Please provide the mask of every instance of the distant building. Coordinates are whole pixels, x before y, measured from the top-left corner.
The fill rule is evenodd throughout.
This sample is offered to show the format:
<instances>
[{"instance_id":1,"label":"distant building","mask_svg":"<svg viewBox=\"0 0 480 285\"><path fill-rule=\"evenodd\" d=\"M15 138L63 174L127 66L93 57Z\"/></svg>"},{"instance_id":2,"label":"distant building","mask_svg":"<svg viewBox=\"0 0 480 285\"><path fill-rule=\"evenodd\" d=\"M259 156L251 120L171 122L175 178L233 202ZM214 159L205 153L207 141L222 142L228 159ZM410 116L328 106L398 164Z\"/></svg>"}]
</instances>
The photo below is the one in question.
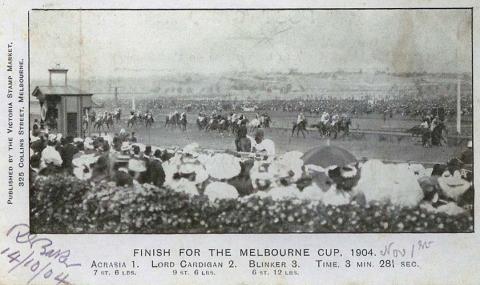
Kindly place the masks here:
<instances>
[{"instance_id":1,"label":"distant building","mask_svg":"<svg viewBox=\"0 0 480 285\"><path fill-rule=\"evenodd\" d=\"M68 69L58 68L49 69L49 84L45 86L37 86L31 94L38 100L40 107L40 115L42 123L52 132L62 133L65 136L81 137L85 135L85 131L82 127L82 117L89 112L93 105L92 98L92 93L85 92L75 87L68 85L67 76ZM59 74L64 75L64 83L58 84L52 84L52 74ZM37 105L33 102L33 106Z\"/></svg>"}]
</instances>

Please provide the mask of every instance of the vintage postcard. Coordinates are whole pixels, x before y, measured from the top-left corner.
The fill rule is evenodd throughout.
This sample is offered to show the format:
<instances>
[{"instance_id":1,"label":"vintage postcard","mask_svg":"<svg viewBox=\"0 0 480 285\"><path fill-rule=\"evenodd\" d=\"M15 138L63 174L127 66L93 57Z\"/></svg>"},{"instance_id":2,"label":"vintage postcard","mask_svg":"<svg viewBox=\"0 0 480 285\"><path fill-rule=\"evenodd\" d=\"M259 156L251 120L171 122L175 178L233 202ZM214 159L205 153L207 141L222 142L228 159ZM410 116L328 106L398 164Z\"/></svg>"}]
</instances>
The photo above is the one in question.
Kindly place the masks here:
<instances>
[{"instance_id":1,"label":"vintage postcard","mask_svg":"<svg viewBox=\"0 0 480 285\"><path fill-rule=\"evenodd\" d=\"M474 269L479 262L478 197L475 192L477 92L479 5L473 1L397 1L387 5L374 1L345 3L296 1L243 3L205 1L179 4L150 2L126 3L7 1L1 13L1 89L3 93L1 124L2 174L0 229L0 284L437 284L480 284L480 273Z\"/></svg>"}]
</instances>

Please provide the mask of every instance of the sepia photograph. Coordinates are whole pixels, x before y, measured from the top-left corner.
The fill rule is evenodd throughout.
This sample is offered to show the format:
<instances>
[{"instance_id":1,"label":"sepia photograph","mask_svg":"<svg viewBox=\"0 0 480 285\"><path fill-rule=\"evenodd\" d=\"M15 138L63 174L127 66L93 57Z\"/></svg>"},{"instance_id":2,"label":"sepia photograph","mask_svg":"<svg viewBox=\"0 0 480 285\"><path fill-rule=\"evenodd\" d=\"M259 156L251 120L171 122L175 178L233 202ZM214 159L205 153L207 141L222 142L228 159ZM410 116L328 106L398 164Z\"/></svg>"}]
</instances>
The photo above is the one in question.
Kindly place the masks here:
<instances>
[{"instance_id":1,"label":"sepia photograph","mask_svg":"<svg viewBox=\"0 0 480 285\"><path fill-rule=\"evenodd\" d=\"M65 10L33 10L29 12L29 197L30 231L35 234L206 234L327 233L474 233L473 138L473 79L472 9L412 9L333 9Z\"/></svg>"}]
</instances>

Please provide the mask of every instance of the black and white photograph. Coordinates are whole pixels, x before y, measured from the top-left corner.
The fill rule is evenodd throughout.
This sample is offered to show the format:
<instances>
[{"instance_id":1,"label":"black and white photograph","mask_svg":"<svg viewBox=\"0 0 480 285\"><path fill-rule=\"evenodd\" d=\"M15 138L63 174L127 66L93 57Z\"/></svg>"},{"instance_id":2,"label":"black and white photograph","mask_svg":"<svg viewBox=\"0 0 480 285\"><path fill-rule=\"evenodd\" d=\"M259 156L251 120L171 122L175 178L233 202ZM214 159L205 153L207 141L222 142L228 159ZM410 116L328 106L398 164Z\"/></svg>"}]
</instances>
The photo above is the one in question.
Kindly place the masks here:
<instances>
[{"instance_id":1,"label":"black and white photograph","mask_svg":"<svg viewBox=\"0 0 480 285\"><path fill-rule=\"evenodd\" d=\"M33 10L29 12L28 35L29 59L29 196L30 232L37 234L201 234L334 233L474 233L473 136L473 39L471 9L411 9L315 9L79 10Z\"/></svg>"}]
</instances>

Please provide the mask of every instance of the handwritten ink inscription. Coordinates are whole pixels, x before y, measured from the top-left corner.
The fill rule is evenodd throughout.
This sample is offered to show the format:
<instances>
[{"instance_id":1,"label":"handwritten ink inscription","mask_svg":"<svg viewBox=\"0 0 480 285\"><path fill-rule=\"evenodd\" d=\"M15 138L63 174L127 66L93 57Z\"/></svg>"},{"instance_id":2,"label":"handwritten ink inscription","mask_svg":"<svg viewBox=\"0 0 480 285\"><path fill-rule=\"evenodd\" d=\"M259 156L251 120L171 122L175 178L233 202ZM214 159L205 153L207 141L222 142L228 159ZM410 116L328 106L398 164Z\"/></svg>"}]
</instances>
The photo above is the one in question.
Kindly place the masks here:
<instances>
[{"instance_id":1,"label":"handwritten ink inscription","mask_svg":"<svg viewBox=\"0 0 480 285\"><path fill-rule=\"evenodd\" d=\"M27 282L28 285L34 280L38 278L42 278L46 280L51 280L57 284L71 284L68 280L68 269L74 267L80 267L81 263L75 263L71 261L71 253L69 249L56 249L52 240L48 238L42 238L29 232L29 226L26 224L16 224L7 231L6 236L14 238L15 242L14 246L5 248L0 251L0 255L5 256L8 262L11 266L7 273L12 274L22 268L26 269L30 274L30 278ZM60 271L54 268L55 263L65 269Z\"/></svg>"},{"instance_id":2,"label":"handwritten ink inscription","mask_svg":"<svg viewBox=\"0 0 480 285\"><path fill-rule=\"evenodd\" d=\"M416 253L431 248L433 241L424 241L420 240L415 243L413 243L409 246L407 247L403 247L398 245L393 242L391 242L385 245L384 249L380 250L381 257L382 256L391 256L395 258L400 257L407 257L414 258Z\"/></svg>"}]
</instances>

